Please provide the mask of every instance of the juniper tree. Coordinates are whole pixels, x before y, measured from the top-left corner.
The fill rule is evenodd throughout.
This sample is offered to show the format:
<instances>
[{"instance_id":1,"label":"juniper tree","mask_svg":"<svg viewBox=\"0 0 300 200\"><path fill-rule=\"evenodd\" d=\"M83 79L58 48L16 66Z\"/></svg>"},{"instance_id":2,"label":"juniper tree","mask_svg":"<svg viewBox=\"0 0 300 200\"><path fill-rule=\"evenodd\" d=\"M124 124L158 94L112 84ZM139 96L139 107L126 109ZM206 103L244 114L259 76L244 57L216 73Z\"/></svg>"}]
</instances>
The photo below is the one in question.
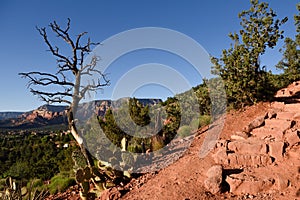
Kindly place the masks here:
<instances>
[{"instance_id":1,"label":"juniper tree","mask_svg":"<svg viewBox=\"0 0 300 200\"><path fill-rule=\"evenodd\" d=\"M50 29L58 39L62 40L61 49L51 42L45 27L43 28L36 27L37 30L42 37L50 52L57 60L56 72L52 73L35 71L18 74L23 77L29 79L28 86L32 94L38 96L43 101L49 104L56 103L64 103L68 105L68 122L70 131L80 147L82 152L86 159L89 166L93 165L92 157L87 150L84 137L76 129L74 117L77 111L80 101L90 92L99 90L105 86L109 85L109 81L103 73L96 68L96 66L100 58L94 55L87 63L85 60L88 54L92 52L91 47L99 43L92 43L89 37L83 41L87 32L83 32L73 38L70 34L70 20L69 18L65 29L59 26L55 20L49 24ZM90 81L84 84L82 82L82 77L96 77L96 81L94 78ZM61 50L62 49L70 53L69 55L64 54Z\"/></svg>"},{"instance_id":2,"label":"juniper tree","mask_svg":"<svg viewBox=\"0 0 300 200\"><path fill-rule=\"evenodd\" d=\"M275 12L271 9L267 3L263 2L261 3L257 0L250 0L251 6L249 10L240 12L238 16L241 19L240 24L242 28L238 33L230 33L229 36L234 44L228 49L223 50L221 58L212 57L211 60L213 64L212 72L220 76L224 80L228 101L236 107L242 106L246 104L254 104L258 99L266 98L265 93L265 86L267 86L267 78L265 68L260 63L260 56L264 54L267 48L274 48L279 39L283 38L283 31L280 30L280 26L286 22L287 18L281 20L276 18L277 16Z\"/></svg>"},{"instance_id":3,"label":"juniper tree","mask_svg":"<svg viewBox=\"0 0 300 200\"><path fill-rule=\"evenodd\" d=\"M135 98L130 98L129 101L129 112L131 117L136 124L140 126L145 126L149 124L150 123L149 110L149 105L144 106Z\"/></svg>"},{"instance_id":4,"label":"juniper tree","mask_svg":"<svg viewBox=\"0 0 300 200\"><path fill-rule=\"evenodd\" d=\"M285 43L283 55L283 59L278 63L276 67L284 70L284 74L283 75L286 82L285 84L288 84L292 82L300 79L300 2L297 6L298 14L294 15L294 19L296 28L296 36L294 41L293 39L288 37L285 39Z\"/></svg>"}]
</instances>

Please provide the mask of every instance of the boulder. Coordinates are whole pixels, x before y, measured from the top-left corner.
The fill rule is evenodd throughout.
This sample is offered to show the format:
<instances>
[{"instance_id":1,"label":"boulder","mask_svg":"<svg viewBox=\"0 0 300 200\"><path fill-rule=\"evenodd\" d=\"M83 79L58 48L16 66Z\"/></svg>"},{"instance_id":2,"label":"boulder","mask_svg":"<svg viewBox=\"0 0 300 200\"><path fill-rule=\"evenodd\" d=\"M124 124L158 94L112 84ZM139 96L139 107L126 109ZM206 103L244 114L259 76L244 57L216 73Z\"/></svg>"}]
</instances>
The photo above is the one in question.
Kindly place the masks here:
<instances>
[{"instance_id":1,"label":"boulder","mask_svg":"<svg viewBox=\"0 0 300 200\"><path fill-rule=\"evenodd\" d=\"M298 103L294 103L292 104L285 104L285 111L290 112L300 112L300 107Z\"/></svg>"},{"instance_id":2,"label":"boulder","mask_svg":"<svg viewBox=\"0 0 300 200\"><path fill-rule=\"evenodd\" d=\"M222 180L222 173L223 169L221 165L214 165L207 171L206 176L207 174L207 178L204 182L204 184L207 190L214 194L221 192Z\"/></svg>"},{"instance_id":3,"label":"boulder","mask_svg":"<svg viewBox=\"0 0 300 200\"><path fill-rule=\"evenodd\" d=\"M211 167L211 169L210 167L206 173L206 175L208 178L213 177L217 177L222 179L222 173L223 169L221 165L215 165Z\"/></svg>"},{"instance_id":4,"label":"boulder","mask_svg":"<svg viewBox=\"0 0 300 200\"><path fill-rule=\"evenodd\" d=\"M265 119L269 119L276 118L277 114L278 113L274 110L271 110L267 112L265 116Z\"/></svg>"},{"instance_id":5,"label":"boulder","mask_svg":"<svg viewBox=\"0 0 300 200\"><path fill-rule=\"evenodd\" d=\"M222 180L220 183L220 179L215 178L211 177L213 178L208 178L204 181L204 185L207 190L213 194L220 193L221 191L221 184Z\"/></svg>"},{"instance_id":6,"label":"boulder","mask_svg":"<svg viewBox=\"0 0 300 200\"><path fill-rule=\"evenodd\" d=\"M278 101L274 102L270 105L276 110L283 110L285 106L285 103L283 102L276 102Z\"/></svg>"},{"instance_id":7,"label":"boulder","mask_svg":"<svg viewBox=\"0 0 300 200\"><path fill-rule=\"evenodd\" d=\"M231 139L234 140L245 140L245 138L239 135L231 135Z\"/></svg>"},{"instance_id":8,"label":"boulder","mask_svg":"<svg viewBox=\"0 0 300 200\"><path fill-rule=\"evenodd\" d=\"M260 116L262 117L259 117L254 120L246 126L243 129L243 130L245 133L249 133L254 129L264 125L265 121L265 116Z\"/></svg>"},{"instance_id":9,"label":"boulder","mask_svg":"<svg viewBox=\"0 0 300 200\"><path fill-rule=\"evenodd\" d=\"M298 122L300 122L300 113L296 113L293 117L294 120Z\"/></svg>"}]
</instances>

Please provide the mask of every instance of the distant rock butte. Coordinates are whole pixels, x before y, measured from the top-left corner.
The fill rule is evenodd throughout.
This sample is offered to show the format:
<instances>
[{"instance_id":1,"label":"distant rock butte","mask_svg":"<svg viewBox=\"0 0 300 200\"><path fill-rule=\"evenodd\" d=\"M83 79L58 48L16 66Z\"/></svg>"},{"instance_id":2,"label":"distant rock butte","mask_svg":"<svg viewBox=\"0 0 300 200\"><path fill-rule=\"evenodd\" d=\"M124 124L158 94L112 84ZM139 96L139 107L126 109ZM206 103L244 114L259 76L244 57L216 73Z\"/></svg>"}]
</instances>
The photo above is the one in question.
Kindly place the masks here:
<instances>
[{"instance_id":1,"label":"distant rock butte","mask_svg":"<svg viewBox=\"0 0 300 200\"><path fill-rule=\"evenodd\" d=\"M27 112L0 112L0 128L9 129L16 129L23 128L21 129L31 128L35 128L42 127L48 125L67 125L67 106L49 105L45 105L41 106L34 110ZM84 116L90 114L95 114L103 117L108 109L118 107L130 99L128 98L123 98L115 101L109 100L98 100L91 102L87 103L83 103L79 106L78 115ZM159 99L138 99L139 102L144 105L154 105L159 103L163 101Z\"/></svg>"}]
</instances>

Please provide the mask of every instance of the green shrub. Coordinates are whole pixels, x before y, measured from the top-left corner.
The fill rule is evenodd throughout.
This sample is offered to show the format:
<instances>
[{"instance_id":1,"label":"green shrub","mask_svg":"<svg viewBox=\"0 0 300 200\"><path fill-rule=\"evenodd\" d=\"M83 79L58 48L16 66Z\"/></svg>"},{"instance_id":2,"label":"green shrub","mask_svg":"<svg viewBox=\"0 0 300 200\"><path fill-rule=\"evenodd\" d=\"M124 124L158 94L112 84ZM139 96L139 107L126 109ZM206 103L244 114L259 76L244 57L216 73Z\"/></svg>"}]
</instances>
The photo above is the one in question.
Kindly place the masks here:
<instances>
[{"instance_id":1,"label":"green shrub","mask_svg":"<svg viewBox=\"0 0 300 200\"><path fill-rule=\"evenodd\" d=\"M155 151L157 151L161 149L165 146L163 141L162 139L158 137L154 137L152 140L151 147L152 145L152 149L153 153Z\"/></svg>"},{"instance_id":2,"label":"green shrub","mask_svg":"<svg viewBox=\"0 0 300 200\"><path fill-rule=\"evenodd\" d=\"M199 128L210 124L211 122L211 116L207 115L203 115L199 117Z\"/></svg>"},{"instance_id":3,"label":"green shrub","mask_svg":"<svg viewBox=\"0 0 300 200\"><path fill-rule=\"evenodd\" d=\"M73 170L69 171L62 171L58 174L61 176L64 177L70 177L75 174L73 172L75 171Z\"/></svg>"},{"instance_id":4,"label":"green shrub","mask_svg":"<svg viewBox=\"0 0 300 200\"><path fill-rule=\"evenodd\" d=\"M211 122L211 116L209 115L202 115L198 118L200 119L196 119L192 120L189 126L191 130L191 131L196 130L199 128L203 127L210 124Z\"/></svg>"},{"instance_id":5,"label":"green shrub","mask_svg":"<svg viewBox=\"0 0 300 200\"><path fill-rule=\"evenodd\" d=\"M142 146L141 145L133 144L135 145L130 145L127 147L127 151L134 153L141 153L142 151Z\"/></svg>"},{"instance_id":6,"label":"green shrub","mask_svg":"<svg viewBox=\"0 0 300 200\"><path fill-rule=\"evenodd\" d=\"M30 181L27 183L27 188L31 188L29 187L36 188L44 186L43 185L43 181L40 179L34 179Z\"/></svg>"},{"instance_id":7,"label":"green shrub","mask_svg":"<svg viewBox=\"0 0 300 200\"><path fill-rule=\"evenodd\" d=\"M76 184L75 178L65 177L61 175L55 175L51 180L51 182L49 186L48 185L50 193L51 194L56 194L58 192L63 192L69 187Z\"/></svg>"},{"instance_id":8,"label":"green shrub","mask_svg":"<svg viewBox=\"0 0 300 200\"><path fill-rule=\"evenodd\" d=\"M191 130L197 130L199 127L199 119L195 119L191 121L190 126Z\"/></svg>"},{"instance_id":9,"label":"green shrub","mask_svg":"<svg viewBox=\"0 0 300 200\"><path fill-rule=\"evenodd\" d=\"M48 196L48 189L46 184L45 186L42 179L34 179L27 182L27 183L26 187L22 187L21 189L22 193L22 199L38 199L33 196L40 196L39 200L40 199L43 199L47 194Z\"/></svg>"},{"instance_id":10,"label":"green shrub","mask_svg":"<svg viewBox=\"0 0 300 200\"><path fill-rule=\"evenodd\" d=\"M177 133L180 138L183 138L191 135L191 132L192 130L190 126L184 125L185 126L181 126L178 130Z\"/></svg>"}]
</instances>

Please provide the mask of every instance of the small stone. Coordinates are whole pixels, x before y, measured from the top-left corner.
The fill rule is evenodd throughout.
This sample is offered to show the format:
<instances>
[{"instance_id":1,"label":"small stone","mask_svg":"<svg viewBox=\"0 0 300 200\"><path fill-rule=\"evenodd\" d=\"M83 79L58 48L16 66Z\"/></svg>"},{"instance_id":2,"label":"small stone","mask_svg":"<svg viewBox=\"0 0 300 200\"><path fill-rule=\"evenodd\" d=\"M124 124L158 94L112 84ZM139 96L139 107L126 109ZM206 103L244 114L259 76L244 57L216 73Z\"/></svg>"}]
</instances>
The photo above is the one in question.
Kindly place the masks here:
<instances>
[{"instance_id":1,"label":"small stone","mask_svg":"<svg viewBox=\"0 0 300 200\"><path fill-rule=\"evenodd\" d=\"M228 140L218 140L216 144L216 148L223 148L227 149Z\"/></svg>"},{"instance_id":2,"label":"small stone","mask_svg":"<svg viewBox=\"0 0 300 200\"><path fill-rule=\"evenodd\" d=\"M265 119L269 119L276 118L277 114L275 110L270 110L272 111L268 111L265 116Z\"/></svg>"}]
</instances>

